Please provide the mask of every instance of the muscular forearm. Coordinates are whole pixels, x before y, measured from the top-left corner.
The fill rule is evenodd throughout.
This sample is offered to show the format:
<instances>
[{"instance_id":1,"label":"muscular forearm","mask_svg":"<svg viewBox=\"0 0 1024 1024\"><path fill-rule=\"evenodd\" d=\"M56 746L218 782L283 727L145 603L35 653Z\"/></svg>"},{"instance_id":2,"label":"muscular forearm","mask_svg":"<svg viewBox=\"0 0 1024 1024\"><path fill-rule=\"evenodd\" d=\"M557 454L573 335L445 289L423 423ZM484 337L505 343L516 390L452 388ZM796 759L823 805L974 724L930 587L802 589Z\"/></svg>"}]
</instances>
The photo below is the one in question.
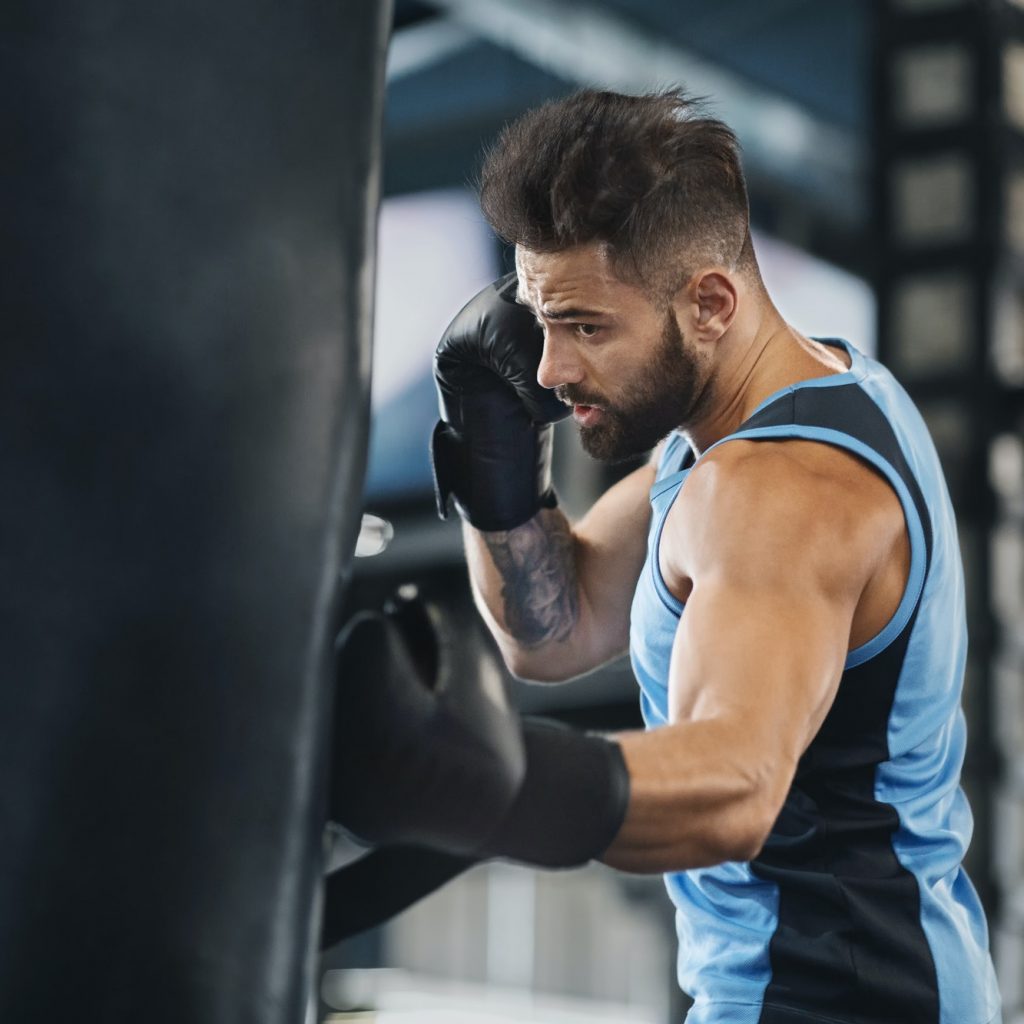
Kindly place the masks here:
<instances>
[{"instance_id":1,"label":"muscular forearm","mask_svg":"<svg viewBox=\"0 0 1024 1024\"><path fill-rule=\"evenodd\" d=\"M468 562L473 589L479 609L497 641L512 672L525 678L549 681L575 675L584 669L579 666L575 643L580 622L581 600L574 539L570 523L558 508L544 509L522 526L506 531L480 532L466 524L464 534Z\"/></svg>"},{"instance_id":2,"label":"muscular forearm","mask_svg":"<svg viewBox=\"0 0 1024 1024\"><path fill-rule=\"evenodd\" d=\"M725 722L706 720L678 723L648 732L621 733L615 736L621 747L630 778L630 798L625 820L617 836L601 859L612 867L639 873L684 870L732 860L748 860L757 855L784 799L795 764L780 752L767 756L767 745L743 741L743 732Z\"/></svg>"}]
</instances>

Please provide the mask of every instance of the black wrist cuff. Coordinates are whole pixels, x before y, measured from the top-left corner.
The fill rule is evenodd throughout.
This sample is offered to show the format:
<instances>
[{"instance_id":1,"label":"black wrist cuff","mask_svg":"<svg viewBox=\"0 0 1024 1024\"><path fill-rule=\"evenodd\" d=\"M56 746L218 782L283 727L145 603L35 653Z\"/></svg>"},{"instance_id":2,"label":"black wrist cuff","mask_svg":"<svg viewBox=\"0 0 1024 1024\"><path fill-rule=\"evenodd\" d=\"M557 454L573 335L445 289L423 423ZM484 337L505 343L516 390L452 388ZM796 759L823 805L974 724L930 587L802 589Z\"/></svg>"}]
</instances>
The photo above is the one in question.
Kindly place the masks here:
<instances>
[{"instance_id":1,"label":"black wrist cuff","mask_svg":"<svg viewBox=\"0 0 1024 1024\"><path fill-rule=\"evenodd\" d=\"M619 832L627 810L630 787L629 776L619 743L600 736L586 733L547 719L531 718L522 720L527 762L526 777L513 804L496 832L485 842L484 856L504 856L527 863L552 868L579 866L603 854Z\"/></svg>"}]
</instances>

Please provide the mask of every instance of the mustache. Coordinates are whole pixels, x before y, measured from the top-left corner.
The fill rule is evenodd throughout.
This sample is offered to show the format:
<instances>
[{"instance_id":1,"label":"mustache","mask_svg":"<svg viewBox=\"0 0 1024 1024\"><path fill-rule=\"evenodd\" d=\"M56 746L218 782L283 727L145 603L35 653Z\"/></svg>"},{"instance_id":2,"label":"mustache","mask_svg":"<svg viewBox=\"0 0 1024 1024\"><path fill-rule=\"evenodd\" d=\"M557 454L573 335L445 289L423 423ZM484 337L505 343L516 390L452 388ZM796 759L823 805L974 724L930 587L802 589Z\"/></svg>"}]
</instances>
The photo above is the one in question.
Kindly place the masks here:
<instances>
[{"instance_id":1,"label":"mustache","mask_svg":"<svg viewBox=\"0 0 1024 1024\"><path fill-rule=\"evenodd\" d=\"M601 396L589 395L571 385L559 385L553 389L557 399L567 405L575 405L606 406L606 400Z\"/></svg>"}]
</instances>

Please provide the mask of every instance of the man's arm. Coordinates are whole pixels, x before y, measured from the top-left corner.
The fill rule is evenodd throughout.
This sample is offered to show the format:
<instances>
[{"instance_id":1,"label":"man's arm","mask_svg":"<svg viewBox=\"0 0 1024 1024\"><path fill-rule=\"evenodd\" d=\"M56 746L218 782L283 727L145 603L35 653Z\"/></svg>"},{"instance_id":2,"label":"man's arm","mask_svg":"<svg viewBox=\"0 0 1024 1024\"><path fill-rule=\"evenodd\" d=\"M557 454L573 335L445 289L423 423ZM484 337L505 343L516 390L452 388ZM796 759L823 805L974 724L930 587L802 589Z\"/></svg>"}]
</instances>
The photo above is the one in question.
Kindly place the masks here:
<instances>
[{"instance_id":1,"label":"man's arm","mask_svg":"<svg viewBox=\"0 0 1024 1024\"><path fill-rule=\"evenodd\" d=\"M439 513L444 517L452 500L466 524L466 548L475 598L512 671L522 677L555 681L582 674L622 652L628 642L628 611L633 588L642 563L649 517L648 493L655 471L646 466L610 490L575 528L558 509L551 483L552 424L570 414L568 407L536 379L545 336L530 309L516 302L516 278L513 273L482 290L460 312L445 331L434 358L441 418L432 436L431 449Z\"/></svg>"},{"instance_id":2,"label":"man's arm","mask_svg":"<svg viewBox=\"0 0 1024 1024\"><path fill-rule=\"evenodd\" d=\"M608 490L575 527L559 509L543 509L525 524L508 531L481 532L466 524L464 534L472 588L478 608L494 637L510 670L519 677L539 681L560 681L580 675L622 654L628 647L630 602L644 561L650 516L649 491L654 482L660 445L648 464L634 471Z\"/></svg>"},{"instance_id":3,"label":"man's arm","mask_svg":"<svg viewBox=\"0 0 1024 1024\"><path fill-rule=\"evenodd\" d=\"M631 793L624 825L602 859L614 867L639 872L674 870L756 857L781 809L798 763L832 704L848 650L855 617L863 620L868 593L867 615L881 626L898 604L900 587L874 587L872 581L887 576L904 540L903 515L896 496L876 474L851 456L819 446L812 465L777 444L753 453L748 442L733 442L717 450L691 474L665 525L661 556L669 574L692 585L674 642L669 679L669 725L651 732L617 735L629 770Z\"/></svg>"},{"instance_id":4,"label":"man's arm","mask_svg":"<svg viewBox=\"0 0 1024 1024\"><path fill-rule=\"evenodd\" d=\"M334 820L369 839L429 846L479 858L502 856L545 867L570 867L597 858L626 871L669 871L755 857L782 807L797 764L832 704L848 648L875 634L894 612L906 581L909 557L901 507L888 485L853 457L819 445L810 459L801 442L767 443L755 458L743 458L752 443L736 441L717 449L692 472L666 523L660 555L666 581L687 603L674 642L668 678L670 724L650 732L598 736L543 720L523 719L498 706L483 674L452 658L444 643L424 644L419 632L366 615L343 633L338 649L339 705L345 727L357 722L358 736L337 745L347 761L335 771Z\"/></svg>"}]
</instances>

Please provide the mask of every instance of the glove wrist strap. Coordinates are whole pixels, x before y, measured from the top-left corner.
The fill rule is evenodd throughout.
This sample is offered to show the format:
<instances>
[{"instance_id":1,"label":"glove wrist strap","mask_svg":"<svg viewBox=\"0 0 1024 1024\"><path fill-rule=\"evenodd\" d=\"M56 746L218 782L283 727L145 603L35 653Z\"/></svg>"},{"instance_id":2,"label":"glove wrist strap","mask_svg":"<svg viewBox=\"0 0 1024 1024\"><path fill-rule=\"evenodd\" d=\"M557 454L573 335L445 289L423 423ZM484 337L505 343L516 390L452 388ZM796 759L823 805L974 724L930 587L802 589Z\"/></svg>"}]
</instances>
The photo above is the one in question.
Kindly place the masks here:
<instances>
[{"instance_id":1,"label":"glove wrist strap","mask_svg":"<svg viewBox=\"0 0 1024 1024\"><path fill-rule=\"evenodd\" d=\"M502 531L512 529L528 521L542 508L554 508L558 504L551 480L553 432L550 424L534 428L521 437L507 439L504 444L474 444L441 419L433 431L430 448L438 516L446 521L452 502L460 515L471 525L480 531Z\"/></svg>"},{"instance_id":2,"label":"glove wrist strap","mask_svg":"<svg viewBox=\"0 0 1024 1024\"><path fill-rule=\"evenodd\" d=\"M480 853L486 856L504 856L530 864L552 868L576 867L601 856L618 834L626 814L630 789L629 776L619 743L597 735L586 733L547 719L529 718L522 720L526 755L526 776L515 800L496 831L487 839Z\"/></svg>"}]
</instances>

